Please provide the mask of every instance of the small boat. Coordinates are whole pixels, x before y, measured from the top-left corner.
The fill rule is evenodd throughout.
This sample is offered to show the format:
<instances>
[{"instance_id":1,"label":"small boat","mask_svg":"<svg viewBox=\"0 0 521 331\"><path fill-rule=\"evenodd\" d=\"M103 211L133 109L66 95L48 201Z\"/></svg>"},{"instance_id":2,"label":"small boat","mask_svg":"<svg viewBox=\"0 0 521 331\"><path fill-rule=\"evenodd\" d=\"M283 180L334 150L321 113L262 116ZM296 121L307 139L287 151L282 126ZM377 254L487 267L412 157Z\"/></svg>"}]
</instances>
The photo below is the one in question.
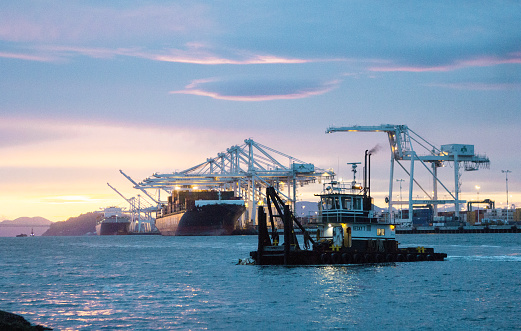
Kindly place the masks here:
<instances>
[{"instance_id":1,"label":"small boat","mask_svg":"<svg viewBox=\"0 0 521 331\"><path fill-rule=\"evenodd\" d=\"M316 238L312 238L307 229L302 226L273 187L268 187L266 191L267 201L267 210L271 227L271 237L269 232L266 212L263 206L259 207L258 216L258 250L250 253L251 258L259 265L318 265L396 262L443 261L448 255L444 253L435 253L433 248L417 247L409 247L401 248L395 238L395 225L376 218L373 206L373 200L370 195L370 180L368 176L368 164L370 164L370 154L366 150L363 185L357 184L355 179L349 186L333 181L324 186L323 193L315 195L320 197L318 220L316 226ZM277 218L282 221L284 228L284 243L279 246L279 238L276 226ZM294 229L295 225L302 231L304 242L304 248L300 248Z\"/></svg>"},{"instance_id":2,"label":"small boat","mask_svg":"<svg viewBox=\"0 0 521 331\"><path fill-rule=\"evenodd\" d=\"M17 235L15 236L17 237L27 237L27 234L22 234L24 233Z\"/></svg>"}]
</instances>

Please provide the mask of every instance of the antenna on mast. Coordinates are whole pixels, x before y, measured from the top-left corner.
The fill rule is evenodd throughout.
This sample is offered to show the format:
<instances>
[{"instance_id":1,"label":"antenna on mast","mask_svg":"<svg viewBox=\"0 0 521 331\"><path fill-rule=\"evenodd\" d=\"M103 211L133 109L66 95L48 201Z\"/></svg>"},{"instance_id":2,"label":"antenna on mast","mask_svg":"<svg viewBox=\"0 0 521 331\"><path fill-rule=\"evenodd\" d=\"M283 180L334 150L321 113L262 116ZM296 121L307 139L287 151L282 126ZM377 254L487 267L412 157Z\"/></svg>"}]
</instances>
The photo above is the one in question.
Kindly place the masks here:
<instances>
[{"instance_id":1,"label":"antenna on mast","mask_svg":"<svg viewBox=\"0 0 521 331\"><path fill-rule=\"evenodd\" d=\"M351 165L352 169L351 170L353 173L353 179L351 187L351 189L360 189L360 187L356 185L356 181L357 165L362 163L360 162L353 162L349 163L349 162L346 164Z\"/></svg>"}]
</instances>

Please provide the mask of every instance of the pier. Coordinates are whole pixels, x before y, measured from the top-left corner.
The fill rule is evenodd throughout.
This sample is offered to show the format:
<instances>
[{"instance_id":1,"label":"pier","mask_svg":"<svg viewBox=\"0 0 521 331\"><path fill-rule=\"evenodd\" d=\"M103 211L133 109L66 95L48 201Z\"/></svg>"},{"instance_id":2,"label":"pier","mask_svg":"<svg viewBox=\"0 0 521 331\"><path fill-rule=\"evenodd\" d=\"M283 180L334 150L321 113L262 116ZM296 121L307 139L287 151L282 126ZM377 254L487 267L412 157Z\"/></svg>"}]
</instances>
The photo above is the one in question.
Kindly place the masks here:
<instances>
[{"instance_id":1,"label":"pier","mask_svg":"<svg viewBox=\"0 0 521 331\"><path fill-rule=\"evenodd\" d=\"M521 233L521 227L513 226L496 226L490 227L486 226L482 227L477 226L453 227L422 227L407 229L396 229L396 234L446 234L469 233Z\"/></svg>"}]
</instances>

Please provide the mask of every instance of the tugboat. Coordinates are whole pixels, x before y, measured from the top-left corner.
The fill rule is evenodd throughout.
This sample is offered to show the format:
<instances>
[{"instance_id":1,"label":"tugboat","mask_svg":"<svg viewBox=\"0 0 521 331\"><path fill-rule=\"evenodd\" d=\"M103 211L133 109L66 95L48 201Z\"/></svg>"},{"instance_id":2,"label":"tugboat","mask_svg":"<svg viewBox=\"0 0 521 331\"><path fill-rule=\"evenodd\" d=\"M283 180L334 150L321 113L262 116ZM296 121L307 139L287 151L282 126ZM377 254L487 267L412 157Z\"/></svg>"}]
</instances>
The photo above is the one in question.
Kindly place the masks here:
<instances>
[{"instance_id":1,"label":"tugboat","mask_svg":"<svg viewBox=\"0 0 521 331\"><path fill-rule=\"evenodd\" d=\"M442 261L448 256L444 253L435 253L433 248L417 247L400 248L395 238L395 225L385 222L380 222L375 215L373 205L373 200L370 195L370 174L368 176L371 154L366 151L365 156L364 179L363 186L357 184L355 179L348 188L334 181L325 185L324 190L319 196L320 200L316 239L313 239L309 233L294 216L273 187L266 188L267 206L271 228L271 238L269 233L266 213L263 207L259 207L258 216L258 250L250 253L251 258L259 265L308 265L353 264L395 262ZM279 246L279 238L275 223L276 218L282 219L284 226L284 243ZM294 224L301 230L304 238L304 249L300 248L294 229ZM352 170L356 175L356 165Z\"/></svg>"}]
</instances>

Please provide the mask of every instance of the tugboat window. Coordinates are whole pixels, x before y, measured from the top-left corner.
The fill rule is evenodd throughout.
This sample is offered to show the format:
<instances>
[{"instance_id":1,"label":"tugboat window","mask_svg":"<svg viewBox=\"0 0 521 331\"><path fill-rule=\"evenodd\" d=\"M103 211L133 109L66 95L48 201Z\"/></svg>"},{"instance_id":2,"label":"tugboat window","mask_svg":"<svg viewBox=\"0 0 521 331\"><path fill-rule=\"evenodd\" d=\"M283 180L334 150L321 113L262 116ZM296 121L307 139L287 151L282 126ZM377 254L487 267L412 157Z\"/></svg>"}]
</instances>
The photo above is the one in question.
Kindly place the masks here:
<instances>
[{"instance_id":1,"label":"tugboat window","mask_svg":"<svg viewBox=\"0 0 521 331\"><path fill-rule=\"evenodd\" d=\"M323 201L323 209L326 210L331 210L332 208L332 199L330 198L325 198Z\"/></svg>"},{"instance_id":2,"label":"tugboat window","mask_svg":"<svg viewBox=\"0 0 521 331\"><path fill-rule=\"evenodd\" d=\"M340 198L336 197L334 199L334 209L340 209L339 199Z\"/></svg>"},{"instance_id":3,"label":"tugboat window","mask_svg":"<svg viewBox=\"0 0 521 331\"><path fill-rule=\"evenodd\" d=\"M362 200L359 198L355 198L353 201L354 204L353 209L356 210L362 210Z\"/></svg>"},{"instance_id":4,"label":"tugboat window","mask_svg":"<svg viewBox=\"0 0 521 331\"><path fill-rule=\"evenodd\" d=\"M378 228L377 231L377 235L380 236L385 236L385 229L383 228Z\"/></svg>"},{"instance_id":5,"label":"tugboat window","mask_svg":"<svg viewBox=\"0 0 521 331\"><path fill-rule=\"evenodd\" d=\"M342 205L343 209L350 210L352 209L351 197L342 197Z\"/></svg>"}]
</instances>

